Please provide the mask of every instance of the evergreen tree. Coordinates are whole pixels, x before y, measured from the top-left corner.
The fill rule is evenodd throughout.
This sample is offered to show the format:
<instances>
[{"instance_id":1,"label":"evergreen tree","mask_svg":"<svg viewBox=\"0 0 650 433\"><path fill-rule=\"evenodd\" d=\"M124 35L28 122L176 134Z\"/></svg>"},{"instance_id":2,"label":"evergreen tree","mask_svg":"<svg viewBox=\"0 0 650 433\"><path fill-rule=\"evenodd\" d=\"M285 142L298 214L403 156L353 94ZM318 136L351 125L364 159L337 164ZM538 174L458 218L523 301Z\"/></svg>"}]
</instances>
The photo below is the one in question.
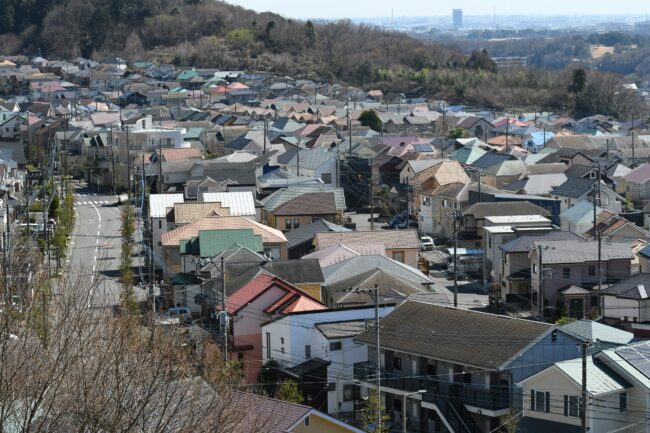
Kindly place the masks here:
<instances>
[{"instance_id":1,"label":"evergreen tree","mask_svg":"<svg viewBox=\"0 0 650 433\"><path fill-rule=\"evenodd\" d=\"M382 122L376 111L371 109L363 111L360 116L359 120L363 126L369 127L375 131L379 133L382 129Z\"/></svg>"}]
</instances>

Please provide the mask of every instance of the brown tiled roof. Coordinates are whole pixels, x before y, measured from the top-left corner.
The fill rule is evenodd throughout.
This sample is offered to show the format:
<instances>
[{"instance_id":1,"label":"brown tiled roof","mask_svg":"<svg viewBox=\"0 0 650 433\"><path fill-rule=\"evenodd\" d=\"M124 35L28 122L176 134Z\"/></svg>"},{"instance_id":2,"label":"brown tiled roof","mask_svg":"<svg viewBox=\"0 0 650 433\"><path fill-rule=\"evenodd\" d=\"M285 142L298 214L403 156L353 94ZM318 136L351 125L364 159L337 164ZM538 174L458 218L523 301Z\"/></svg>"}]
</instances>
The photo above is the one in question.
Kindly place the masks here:
<instances>
[{"instance_id":1,"label":"brown tiled roof","mask_svg":"<svg viewBox=\"0 0 650 433\"><path fill-rule=\"evenodd\" d=\"M322 233L317 233L315 237L315 243L318 248L323 248L337 244L383 244L386 249L420 249L419 241L417 231L413 230L394 230L390 231L366 231L344 232L340 233L336 232Z\"/></svg>"},{"instance_id":2,"label":"brown tiled roof","mask_svg":"<svg viewBox=\"0 0 650 433\"><path fill-rule=\"evenodd\" d=\"M175 203L173 209L173 222L177 224L186 224L211 215L230 216L230 212L228 208L222 207L220 202L192 202L188 203Z\"/></svg>"},{"instance_id":3,"label":"brown tiled roof","mask_svg":"<svg viewBox=\"0 0 650 433\"><path fill-rule=\"evenodd\" d=\"M264 243L287 243L286 238L282 232L275 229L239 216L208 216L166 233L161 236L161 241L163 246L177 246L181 240L187 240L197 236L200 230L239 229L248 228L252 229L255 235L261 235Z\"/></svg>"},{"instance_id":4,"label":"brown tiled roof","mask_svg":"<svg viewBox=\"0 0 650 433\"><path fill-rule=\"evenodd\" d=\"M273 215L333 215L337 213L334 194L316 193L305 193L291 200L280 206L273 211Z\"/></svg>"},{"instance_id":5,"label":"brown tiled roof","mask_svg":"<svg viewBox=\"0 0 650 433\"><path fill-rule=\"evenodd\" d=\"M424 356L456 364L493 370L500 368L529 345L547 333L554 326L549 324L497 315L465 310L413 301L406 301L380 321L382 332L382 348ZM368 331L358 336L355 341L372 345L376 342L375 331Z\"/></svg>"}]
</instances>

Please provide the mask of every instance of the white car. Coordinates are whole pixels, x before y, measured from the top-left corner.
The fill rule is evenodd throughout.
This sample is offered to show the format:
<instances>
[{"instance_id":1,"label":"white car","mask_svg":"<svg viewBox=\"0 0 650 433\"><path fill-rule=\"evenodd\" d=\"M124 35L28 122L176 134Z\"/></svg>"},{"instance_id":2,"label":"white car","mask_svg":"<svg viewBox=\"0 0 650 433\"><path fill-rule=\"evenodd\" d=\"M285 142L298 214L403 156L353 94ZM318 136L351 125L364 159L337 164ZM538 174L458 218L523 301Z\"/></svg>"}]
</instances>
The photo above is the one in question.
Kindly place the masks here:
<instances>
[{"instance_id":1,"label":"white car","mask_svg":"<svg viewBox=\"0 0 650 433\"><path fill-rule=\"evenodd\" d=\"M433 239L429 236L423 236L420 238L421 246L422 250L427 251L434 250L435 246Z\"/></svg>"}]
</instances>

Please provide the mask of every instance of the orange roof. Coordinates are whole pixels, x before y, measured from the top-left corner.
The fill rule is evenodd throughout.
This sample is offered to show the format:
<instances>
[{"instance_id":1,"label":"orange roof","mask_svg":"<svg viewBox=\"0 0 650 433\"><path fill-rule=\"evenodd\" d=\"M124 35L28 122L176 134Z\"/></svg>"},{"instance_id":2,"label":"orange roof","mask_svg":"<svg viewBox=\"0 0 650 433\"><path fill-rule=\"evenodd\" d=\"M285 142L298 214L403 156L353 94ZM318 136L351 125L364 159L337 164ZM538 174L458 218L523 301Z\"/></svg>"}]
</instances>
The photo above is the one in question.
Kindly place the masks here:
<instances>
[{"instance_id":1,"label":"orange roof","mask_svg":"<svg viewBox=\"0 0 650 433\"><path fill-rule=\"evenodd\" d=\"M286 243L287 239L281 231L245 218L240 216L208 216L176 229L163 234L161 240L163 246L178 246L181 240L187 240L198 236L199 230L239 229L248 228L252 229L255 235L261 235L263 243Z\"/></svg>"}]
</instances>

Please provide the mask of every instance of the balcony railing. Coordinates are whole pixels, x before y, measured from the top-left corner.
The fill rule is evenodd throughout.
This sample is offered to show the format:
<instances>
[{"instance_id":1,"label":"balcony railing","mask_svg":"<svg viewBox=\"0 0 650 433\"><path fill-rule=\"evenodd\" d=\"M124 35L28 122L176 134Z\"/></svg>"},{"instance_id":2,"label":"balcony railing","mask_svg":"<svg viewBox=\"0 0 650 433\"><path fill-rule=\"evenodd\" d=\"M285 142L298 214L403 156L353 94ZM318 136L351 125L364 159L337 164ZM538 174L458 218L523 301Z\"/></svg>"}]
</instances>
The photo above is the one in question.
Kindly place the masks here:
<instances>
[{"instance_id":1,"label":"balcony railing","mask_svg":"<svg viewBox=\"0 0 650 433\"><path fill-rule=\"evenodd\" d=\"M424 376L416 377L404 376L381 369L381 387L388 387L407 392L415 392L419 390L426 390L422 397L425 402L435 403L439 399L460 401L464 404L487 410L502 410L510 407L510 398L508 389L496 387L491 389L476 385L438 380ZM354 364L354 378L374 383L376 379L376 365L367 361Z\"/></svg>"}]
</instances>

